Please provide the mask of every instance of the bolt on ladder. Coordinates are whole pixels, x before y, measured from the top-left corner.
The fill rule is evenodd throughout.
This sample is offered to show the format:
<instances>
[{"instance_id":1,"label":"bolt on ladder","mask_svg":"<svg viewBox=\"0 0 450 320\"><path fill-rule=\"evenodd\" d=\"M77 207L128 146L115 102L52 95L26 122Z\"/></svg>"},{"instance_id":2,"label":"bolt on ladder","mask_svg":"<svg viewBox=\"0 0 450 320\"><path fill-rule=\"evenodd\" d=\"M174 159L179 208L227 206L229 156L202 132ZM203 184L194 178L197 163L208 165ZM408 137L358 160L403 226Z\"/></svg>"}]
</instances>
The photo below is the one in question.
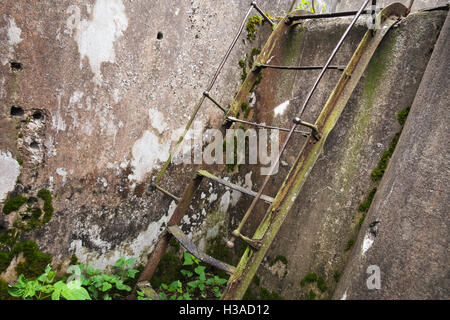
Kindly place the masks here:
<instances>
[{"instance_id":1,"label":"bolt on ladder","mask_svg":"<svg viewBox=\"0 0 450 320\"><path fill-rule=\"evenodd\" d=\"M242 31L250 12L254 7L269 23L274 24L259 8L256 2L252 2L238 32L208 87L204 93L185 129L186 133L205 98L208 98L225 113L224 126L240 123L285 131L289 134L283 144L276 160L258 192L252 191L224 180L200 168L185 188L181 197L177 197L157 185L171 162L173 152L159 173L153 184L157 189L177 201L177 206L155 247L137 283L149 282L172 237L178 240L184 248L199 259L230 274L222 299L238 299L242 298L275 236L293 205L308 175L322 151L325 141L337 122L346 104L379 44L391 27L408 14L408 9L400 3L392 4L382 10L376 17L377 29L367 31L353 55L328 100L314 124L303 121L301 118L311 98L324 74L330 67L333 59L352 28L370 1L374 4L375 0L366 0L349 25L324 66L320 67L321 71L292 125L289 129L262 125L238 119L235 117L241 104L248 95L262 69L271 67L266 61L286 30L305 17L302 12L292 12L275 28L256 61L252 71L248 75L227 111L216 101L210 98L209 92ZM253 197L253 201L227 243L227 247L233 248L235 239L239 238L249 245L236 268L214 258L201 251L195 244L191 242L178 226L187 210L204 177L232 189ZM307 138L275 198L262 194L274 170L294 133L300 133ZM240 232L260 199L269 204L266 214L252 237L245 236ZM300 125L309 128L309 132L295 129ZM279 69L289 69L293 67L272 66ZM298 67L311 70L318 69L313 67ZM181 142L184 135L178 140L177 147Z\"/></svg>"}]
</instances>

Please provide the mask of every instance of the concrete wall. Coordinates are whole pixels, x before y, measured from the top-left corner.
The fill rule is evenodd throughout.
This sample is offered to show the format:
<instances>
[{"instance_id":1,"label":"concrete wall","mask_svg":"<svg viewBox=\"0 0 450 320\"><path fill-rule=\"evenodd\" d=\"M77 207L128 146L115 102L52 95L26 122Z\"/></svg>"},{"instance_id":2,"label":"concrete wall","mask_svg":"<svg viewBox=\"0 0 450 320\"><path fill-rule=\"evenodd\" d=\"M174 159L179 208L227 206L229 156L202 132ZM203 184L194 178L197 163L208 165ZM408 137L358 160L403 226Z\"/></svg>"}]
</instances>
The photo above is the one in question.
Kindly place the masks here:
<instances>
[{"instance_id":1,"label":"concrete wall","mask_svg":"<svg viewBox=\"0 0 450 320\"><path fill-rule=\"evenodd\" d=\"M351 253L346 247L349 240L354 240L358 231L358 224L362 214L358 211L359 204L365 200L373 186L370 174L400 128L397 118L398 113L412 104L435 43L448 11L436 11L424 13L412 14L397 27L390 31L377 50L359 84L348 103L337 125L328 138L323 152L309 176L292 211L284 223L258 273L262 287L275 291L289 299L306 299L311 289L317 294L316 298L331 298L336 285L335 276L341 274ZM257 91L256 121L288 127L304 100L318 73L309 71L286 71L264 70L263 80ZM285 65L322 65L350 21L346 18L323 21L311 21L297 27L288 34L280 52L276 52L272 64ZM340 75L338 71L329 70L326 74L313 97L304 116L305 121L314 122ZM302 144L302 137L295 137L294 141L289 144L287 154L283 156L280 172L271 182L265 193L271 196L275 195ZM332 64L346 64L366 30L365 24L362 20L353 31ZM302 286L300 281L311 272L323 278L328 288L322 293L315 283ZM266 210L261 203L258 213L254 214L245 234L251 234ZM283 112L274 112L274 108L290 100ZM258 185L261 180L255 177L254 184Z\"/></svg>"},{"instance_id":2,"label":"concrete wall","mask_svg":"<svg viewBox=\"0 0 450 320\"><path fill-rule=\"evenodd\" d=\"M450 16L448 16L411 108L406 124L375 198L344 273L343 278L335 292L334 298L361 299L439 299L448 300L450 296L450 284L448 276L448 233L450 222L448 213L450 174L450 160L448 149L450 131L448 125L450 118L448 110L449 106L450 65L448 58L450 51ZM376 236L372 241L369 237L369 227L374 221L378 221ZM378 288L374 277L379 275ZM377 272L372 266L378 267Z\"/></svg>"},{"instance_id":3,"label":"concrete wall","mask_svg":"<svg viewBox=\"0 0 450 320\"><path fill-rule=\"evenodd\" d=\"M36 239L41 248L54 256L55 264L76 253L81 261L87 260L99 267L110 264L121 254L128 256L146 256L175 205L170 199L149 187L150 178L167 158L169 151L206 87L233 38L251 1L226 0L214 1L185 0L180 1L79 0L75 1L40 1L38 5L29 1L2 1L0 8L0 172L0 202L17 195L35 196L38 189L45 188L52 191L55 213L51 222L21 236ZM244 32L211 94L225 105L230 102L240 83L240 70L238 62L248 50L265 42L268 33L249 43ZM161 184L175 194L180 195L192 167L176 166ZM222 112L207 101L198 116L202 124L218 126ZM284 15L289 6L289 0L259 1L260 6L274 15ZM212 197L211 207L217 206L225 190L207 187L207 198ZM2 215L2 227L10 227L15 217ZM21 63L21 70L12 68L11 62ZM200 209L197 230L204 218ZM33 114L41 114L38 120ZM265 25L261 29L271 30ZM23 163L19 166L16 159Z\"/></svg>"}]
</instances>

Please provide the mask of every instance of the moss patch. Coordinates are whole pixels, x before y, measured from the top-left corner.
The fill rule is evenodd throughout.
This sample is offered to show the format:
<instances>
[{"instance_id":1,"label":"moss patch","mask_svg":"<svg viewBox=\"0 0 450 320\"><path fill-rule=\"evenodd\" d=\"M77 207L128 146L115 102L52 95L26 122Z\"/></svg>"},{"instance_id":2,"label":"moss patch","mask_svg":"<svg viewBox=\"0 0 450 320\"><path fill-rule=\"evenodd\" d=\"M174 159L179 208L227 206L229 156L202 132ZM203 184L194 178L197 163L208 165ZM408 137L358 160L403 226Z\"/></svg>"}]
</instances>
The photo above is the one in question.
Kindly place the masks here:
<instances>
[{"instance_id":1,"label":"moss patch","mask_svg":"<svg viewBox=\"0 0 450 320\"><path fill-rule=\"evenodd\" d=\"M247 39L251 41L254 40L258 31L259 26L261 26L263 21L261 17L258 15L248 18L248 21L246 26L247 34Z\"/></svg>"},{"instance_id":2,"label":"moss patch","mask_svg":"<svg viewBox=\"0 0 450 320\"><path fill-rule=\"evenodd\" d=\"M169 284L179 279L180 275L180 271L182 268L182 264L181 260L172 253L166 253L162 258L159 263L157 268L151 280L151 284L153 288L159 288L162 283Z\"/></svg>"},{"instance_id":3,"label":"moss patch","mask_svg":"<svg viewBox=\"0 0 450 320\"><path fill-rule=\"evenodd\" d=\"M14 211L18 210L23 204L27 202L27 198L22 196L17 196L13 198L6 202L2 210L3 213L5 214L9 214Z\"/></svg>"},{"instance_id":4,"label":"moss patch","mask_svg":"<svg viewBox=\"0 0 450 320\"><path fill-rule=\"evenodd\" d=\"M33 279L40 275L44 272L46 266L51 263L52 259L51 255L40 252L35 242L27 240L23 242L19 243L10 251L0 251L0 273L6 270L9 266L13 258L17 256L22 252L25 259L25 261L17 264L16 269L17 274L24 274L27 279Z\"/></svg>"},{"instance_id":5,"label":"moss patch","mask_svg":"<svg viewBox=\"0 0 450 320\"><path fill-rule=\"evenodd\" d=\"M50 221L54 210L52 203L52 196L50 191L45 189L40 189L37 195L37 196L43 200L44 200L44 208L43 206L44 213L43 222L46 223Z\"/></svg>"},{"instance_id":6,"label":"moss patch","mask_svg":"<svg viewBox=\"0 0 450 320\"><path fill-rule=\"evenodd\" d=\"M311 274L307 274L304 279L302 279L300 283L303 288L307 283L312 283L316 282L318 278L316 274L314 273L309 273Z\"/></svg>"}]
</instances>

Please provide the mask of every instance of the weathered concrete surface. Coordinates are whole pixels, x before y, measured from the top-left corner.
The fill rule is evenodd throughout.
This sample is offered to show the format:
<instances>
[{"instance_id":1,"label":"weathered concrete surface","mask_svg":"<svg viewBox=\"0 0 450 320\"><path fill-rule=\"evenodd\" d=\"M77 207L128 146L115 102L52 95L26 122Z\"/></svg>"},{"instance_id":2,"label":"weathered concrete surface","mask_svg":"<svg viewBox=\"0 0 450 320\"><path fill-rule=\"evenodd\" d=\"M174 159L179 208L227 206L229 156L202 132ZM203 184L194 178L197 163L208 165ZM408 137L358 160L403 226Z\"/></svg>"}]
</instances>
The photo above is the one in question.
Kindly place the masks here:
<instances>
[{"instance_id":1,"label":"weathered concrete surface","mask_svg":"<svg viewBox=\"0 0 450 320\"><path fill-rule=\"evenodd\" d=\"M119 255L145 257L174 207L174 202L155 190L148 190L150 178L167 158L170 149L207 84L230 44L251 1L213 1L185 0L174 3L163 1L99 0L71 1L2 1L0 6L0 147L2 167L8 170L8 181L4 185L10 197L16 195L35 196L38 189L45 188L52 191L55 211L51 222L22 236L37 240L38 245L54 256L54 262L58 263L76 253L81 261L88 261L100 268L115 261ZM230 102L240 83L239 61L247 51L264 43L271 28L266 24L261 28L267 31L250 44L243 34L211 94L225 105ZM186 221L188 231L199 230L207 211L219 205L222 196L231 192L207 186L205 199L213 199L207 208L196 213L198 222ZM191 167L177 166L167 173L163 186L179 195L190 174ZM205 126L220 122L221 111L207 101L197 117ZM274 15L284 15L289 6L289 0L272 1L264 0L258 2L261 7ZM20 176L16 177L17 167L11 159L21 159ZM12 106L21 108L22 112L11 114ZM6 193L2 190L0 202L4 203ZM18 70L11 62L21 63ZM43 117L33 117L39 111Z\"/></svg>"},{"instance_id":2,"label":"weathered concrete surface","mask_svg":"<svg viewBox=\"0 0 450 320\"><path fill-rule=\"evenodd\" d=\"M414 0L413 6L410 11L415 12L422 9L435 7L440 6L446 5L450 2L447 0ZM358 10L361 6L365 0L335 0L335 5L336 11ZM391 3L398 2L403 4L408 7L411 1L412 0L377 0L377 7L385 7ZM370 2L369 5L370 8Z\"/></svg>"},{"instance_id":3,"label":"weathered concrete surface","mask_svg":"<svg viewBox=\"0 0 450 320\"><path fill-rule=\"evenodd\" d=\"M349 254L345 249L347 241L355 237L360 216L358 206L366 197L372 186L370 175L392 138L400 127L397 121L397 112L411 105L447 13L447 11L412 14L397 28L390 31L378 49L336 126L326 142L323 154L319 159L306 182L294 208L284 223L268 254L267 260L259 270L258 275L264 287L276 291L289 300L306 298L311 289L317 293L319 298L330 298L335 287L334 274L343 270ZM318 72L296 72L267 70L257 91L256 120L287 127L298 110ZM273 60L273 64L296 65L319 65L324 62L347 25L350 19L334 19L326 22L311 21L292 31L283 52ZM338 71L328 71L303 118L307 121L314 121L339 77ZM274 196L301 145L294 140L286 155L281 158L284 165L265 193ZM332 64L346 64L365 30L365 22L361 21ZM309 273L315 273L324 279L329 288L321 294L315 284L302 287L299 282ZM283 112L274 112L274 107L293 97L300 97L290 102ZM280 265L276 269L272 264L279 255L288 259L287 266ZM250 234L262 217L255 214L246 233ZM261 215L266 211L260 207ZM261 182L256 178L255 185Z\"/></svg>"},{"instance_id":4,"label":"weathered concrete surface","mask_svg":"<svg viewBox=\"0 0 450 320\"><path fill-rule=\"evenodd\" d=\"M335 292L334 298L338 299L344 296L348 299L441 299L448 300L450 296L448 233L450 226L449 210L450 162L449 148L450 134L449 92L450 82L450 15L447 18L411 108L406 124L366 219L342 279ZM372 274L367 274L366 269L371 265L377 265L381 272L381 289L369 290L365 281ZM372 221L379 221L377 236L369 248L362 255L364 242L367 238L366 230Z\"/></svg>"}]
</instances>

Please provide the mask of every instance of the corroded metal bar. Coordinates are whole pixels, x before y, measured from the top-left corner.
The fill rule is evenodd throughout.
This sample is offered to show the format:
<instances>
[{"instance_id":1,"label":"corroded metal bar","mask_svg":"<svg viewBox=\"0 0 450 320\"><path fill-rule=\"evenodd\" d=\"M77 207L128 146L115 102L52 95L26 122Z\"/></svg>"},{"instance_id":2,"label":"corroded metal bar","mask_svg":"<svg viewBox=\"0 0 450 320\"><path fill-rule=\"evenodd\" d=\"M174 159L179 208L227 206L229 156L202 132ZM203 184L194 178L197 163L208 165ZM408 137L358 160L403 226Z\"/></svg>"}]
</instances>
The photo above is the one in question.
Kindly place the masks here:
<instances>
[{"instance_id":1,"label":"corroded metal bar","mask_svg":"<svg viewBox=\"0 0 450 320\"><path fill-rule=\"evenodd\" d=\"M247 121L235 118L230 116L231 117L227 117L227 118L229 121L241 123L257 127L268 129L278 130L281 131L288 132L291 130L287 128L282 128L273 126L269 126L252 122ZM299 133L306 137L310 135L310 133L305 131L295 130L296 133Z\"/></svg>"},{"instance_id":2,"label":"corroded metal bar","mask_svg":"<svg viewBox=\"0 0 450 320\"><path fill-rule=\"evenodd\" d=\"M206 97L211 101L220 109L225 113L227 113L227 110L222 106L213 98L211 97L209 92L207 91L206 91L202 94Z\"/></svg>"},{"instance_id":3,"label":"corroded metal bar","mask_svg":"<svg viewBox=\"0 0 450 320\"><path fill-rule=\"evenodd\" d=\"M318 14L302 15L288 14L286 24L290 24L295 21L303 20L316 19L322 19L340 17L350 16L354 16L359 12L357 11L343 11L339 12L329 13ZM371 14L373 10L363 10L361 14Z\"/></svg>"},{"instance_id":4,"label":"corroded metal bar","mask_svg":"<svg viewBox=\"0 0 450 320\"><path fill-rule=\"evenodd\" d=\"M257 4L256 1L253 1L252 4L257 11L262 15L264 19L270 23L272 27L276 25L275 24L261 9Z\"/></svg>"},{"instance_id":5,"label":"corroded metal bar","mask_svg":"<svg viewBox=\"0 0 450 320\"><path fill-rule=\"evenodd\" d=\"M191 241L188 238L176 224L167 228L170 233L178 240L185 249L197 258L202 261L217 268L226 272L231 275L235 271L235 267L214 258L208 255L202 251Z\"/></svg>"},{"instance_id":6,"label":"corroded metal bar","mask_svg":"<svg viewBox=\"0 0 450 320\"><path fill-rule=\"evenodd\" d=\"M232 189L251 196L254 197L258 194L257 193L253 191L243 187L224 180L219 178L216 176L204 170L199 170L198 169L197 174L203 176L212 180L216 182ZM261 199L270 204L275 199L269 196L263 195L262 194Z\"/></svg>"},{"instance_id":7,"label":"corroded metal bar","mask_svg":"<svg viewBox=\"0 0 450 320\"><path fill-rule=\"evenodd\" d=\"M153 188L154 187L158 190L170 197L177 202L181 201L180 200L180 198L174 195L168 191L164 189L158 185L154 183L152 183Z\"/></svg>"},{"instance_id":8,"label":"corroded metal bar","mask_svg":"<svg viewBox=\"0 0 450 320\"><path fill-rule=\"evenodd\" d=\"M359 11L358 11L350 24L347 28L336 46L328 59L321 72L316 80L300 110L298 117L301 118L310 100L325 72L346 38L356 22L369 2L370 0L365 0Z\"/></svg>"},{"instance_id":9,"label":"corroded metal bar","mask_svg":"<svg viewBox=\"0 0 450 320\"><path fill-rule=\"evenodd\" d=\"M311 136L304 144L293 166L288 174L275 198L275 202L269 207L264 218L253 236L252 240L258 240L261 244L261 248L256 251L251 248L247 248L233 274L230 278L221 299L229 299L233 300L242 298L286 217L292 208L308 176L322 151L326 140L329 134L335 126L344 108L357 85L379 44L391 27L397 23L397 18L390 19L389 16L407 16L407 8L398 3L394 3L383 10L377 17L377 22L381 27L372 37L370 29L366 33L315 123L322 133L322 137L318 142Z\"/></svg>"},{"instance_id":10,"label":"corroded metal bar","mask_svg":"<svg viewBox=\"0 0 450 320\"><path fill-rule=\"evenodd\" d=\"M319 70L323 69L323 66L287 66L271 65L258 63L254 63L255 68L267 68L291 70ZM344 70L346 66L339 66L331 65L327 67L327 69Z\"/></svg>"}]
</instances>

